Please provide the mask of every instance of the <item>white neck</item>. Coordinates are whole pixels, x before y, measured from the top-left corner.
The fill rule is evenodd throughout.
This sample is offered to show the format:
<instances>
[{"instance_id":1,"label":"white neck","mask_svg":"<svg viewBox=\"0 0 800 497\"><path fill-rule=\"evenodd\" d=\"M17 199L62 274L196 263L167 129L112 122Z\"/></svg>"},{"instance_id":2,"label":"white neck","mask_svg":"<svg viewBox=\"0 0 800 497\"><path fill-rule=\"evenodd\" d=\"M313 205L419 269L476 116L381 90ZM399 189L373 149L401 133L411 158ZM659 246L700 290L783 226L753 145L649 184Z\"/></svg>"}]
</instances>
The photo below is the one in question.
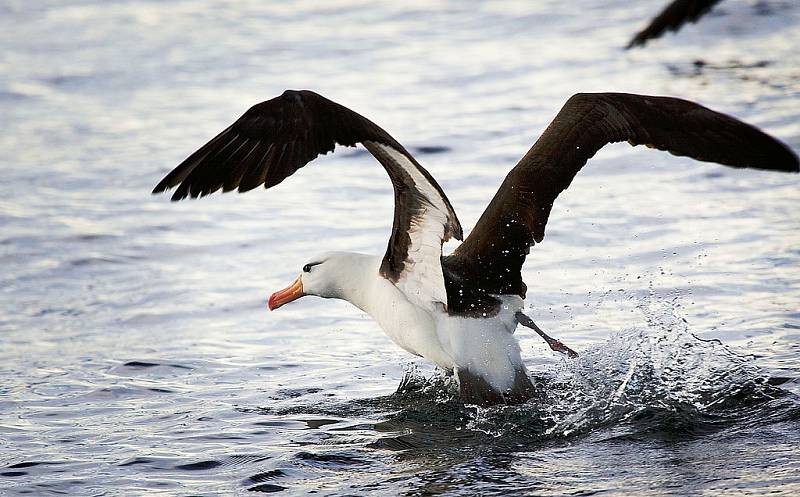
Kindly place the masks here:
<instances>
[{"instance_id":1,"label":"white neck","mask_svg":"<svg viewBox=\"0 0 800 497\"><path fill-rule=\"evenodd\" d=\"M325 268L330 272L326 275L324 287L315 293L322 297L346 300L365 312L371 314L370 310L374 307L375 295L374 291L376 281L380 278L379 271L381 260L378 256L355 253L336 253L336 264Z\"/></svg>"}]
</instances>

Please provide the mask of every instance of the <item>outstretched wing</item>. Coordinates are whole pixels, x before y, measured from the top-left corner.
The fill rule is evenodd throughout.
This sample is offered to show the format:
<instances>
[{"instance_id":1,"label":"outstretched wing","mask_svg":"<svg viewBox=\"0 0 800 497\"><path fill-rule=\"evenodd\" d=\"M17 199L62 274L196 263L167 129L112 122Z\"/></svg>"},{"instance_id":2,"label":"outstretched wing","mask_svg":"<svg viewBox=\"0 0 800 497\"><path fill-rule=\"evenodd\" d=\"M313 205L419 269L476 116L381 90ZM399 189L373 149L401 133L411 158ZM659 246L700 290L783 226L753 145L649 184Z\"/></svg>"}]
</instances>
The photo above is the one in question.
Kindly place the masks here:
<instances>
[{"instance_id":1,"label":"outstretched wing","mask_svg":"<svg viewBox=\"0 0 800 497\"><path fill-rule=\"evenodd\" d=\"M644 46L648 40L660 37L665 31L676 31L682 27L686 22L695 22L721 0L673 0L669 5L654 18L653 18L648 26L634 36L626 47L628 49L638 46Z\"/></svg>"},{"instance_id":2,"label":"outstretched wing","mask_svg":"<svg viewBox=\"0 0 800 497\"><path fill-rule=\"evenodd\" d=\"M336 145L353 146L361 142L384 167L393 183L395 198L394 220L392 234L381 268L381 275L394 282L414 303L428 307L447 303L440 260L442 243L451 237L462 238L461 226L449 201L432 176L413 158L409 152L386 132L371 121L345 107L308 90L297 91L287 90L280 96L253 106L234 123L190 156L162 179L152 192L157 193L176 187L172 200L203 196L219 190L245 192L263 184L266 189L276 185L321 154L333 151Z\"/></svg>"},{"instance_id":3,"label":"outstretched wing","mask_svg":"<svg viewBox=\"0 0 800 497\"><path fill-rule=\"evenodd\" d=\"M715 162L733 167L798 172L798 157L784 145L756 128L733 118L688 101L675 98L646 96L617 93L577 94L570 98L536 143L509 173L496 194L465 241L449 256L442 260L446 272L460 275L462 280L493 294L517 294L524 297L526 289L519 272L531 245L543 239L547 220L556 197L565 190L582 167L600 148L609 143L627 141L632 145L644 145L702 161Z\"/></svg>"}]
</instances>

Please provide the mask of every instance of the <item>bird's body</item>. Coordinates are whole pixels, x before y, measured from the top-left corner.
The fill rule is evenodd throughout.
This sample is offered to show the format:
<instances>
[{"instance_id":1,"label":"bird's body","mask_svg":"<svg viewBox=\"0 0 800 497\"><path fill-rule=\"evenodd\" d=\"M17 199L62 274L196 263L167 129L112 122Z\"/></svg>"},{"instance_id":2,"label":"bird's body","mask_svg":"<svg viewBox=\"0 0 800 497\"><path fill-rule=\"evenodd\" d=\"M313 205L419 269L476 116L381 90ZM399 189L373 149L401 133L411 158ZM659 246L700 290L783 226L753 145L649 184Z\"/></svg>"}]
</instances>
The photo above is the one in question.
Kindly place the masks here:
<instances>
[{"instance_id":1,"label":"bird's body","mask_svg":"<svg viewBox=\"0 0 800 497\"><path fill-rule=\"evenodd\" d=\"M394 186L395 210L391 237L383 257L351 253L327 253L311 258L292 285L270 296L268 306L273 310L305 295L344 299L370 315L398 346L454 374L464 401L477 404L518 403L530 398L533 392L514 332L518 323L536 330L554 350L575 353L546 335L522 311L527 288L522 279L522 266L533 245L542 241L553 202L588 160L607 143L625 141L730 166L798 172L798 158L784 145L750 125L685 100L625 94L577 94L568 101L545 132L508 175L467 238L451 255L442 254L442 243L451 238L463 239L461 225L448 199L431 175L388 133L364 117L311 91L291 91L250 108L242 117L175 168L153 190L158 193L175 186L174 200L205 195L220 189L246 191L263 184L269 189L321 154L333 150L336 144L352 146L360 142L385 168Z\"/></svg>"},{"instance_id":2,"label":"bird's body","mask_svg":"<svg viewBox=\"0 0 800 497\"><path fill-rule=\"evenodd\" d=\"M328 252L312 258L320 267L317 271L325 270L324 285L317 286L315 280L310 277L303 284L304 292L324 297L345 300L369 315L395 344L412 354L426 359L443 370L452 373L464 386L461 393L468 401L478 404L500 403L531 394L532 390L514 332L518 324L516 313L523 309L523 299L516 295L496 296L501 303L496 315L489 317L452 315L441 305L426 309L415 303L397 286L380 274L382 258L378 256L346 252ZM490 387L469 388L481 379ZM273 306L281 302L272 301Z\"/></svg>"}]
</instances>

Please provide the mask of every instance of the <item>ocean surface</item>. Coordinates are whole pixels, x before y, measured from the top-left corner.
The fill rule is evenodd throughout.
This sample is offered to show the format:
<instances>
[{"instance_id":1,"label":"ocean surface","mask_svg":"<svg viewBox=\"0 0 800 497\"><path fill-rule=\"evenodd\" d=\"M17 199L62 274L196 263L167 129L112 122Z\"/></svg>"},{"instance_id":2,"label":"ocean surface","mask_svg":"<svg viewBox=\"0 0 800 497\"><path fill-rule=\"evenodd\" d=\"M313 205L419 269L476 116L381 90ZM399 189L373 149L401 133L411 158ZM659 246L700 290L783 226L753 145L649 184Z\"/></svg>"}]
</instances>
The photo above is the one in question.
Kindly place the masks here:
<instances>
[{"instance_id":1,"label":"ocean surface","mask_svg":"<svg viewBox=\"0 0 800 497\"><path fill-rule=\"evenodd\" d=\"M617 91L682 96L753 123L800 151L800 3L793 0L726 0L702 21L631 52L621 48L667 2L607 0L488 2L35 1L0 1L0 495L10 495L474 495L800 495L800 176L731 169L619 143L602 149L555 204L545 241L533 249L524 269L527 311L540 326L581 353L575 361L556 355L527 328L516 332L540 395L527 405L483 409L460 405L447 378L394 345L369 318L347 303L308 297L270 314L264 305L269 294L291 282L307 259L325 249L383 254L392 222L392 188L380 166L364 150L344 149L319 159L276 188L175 203L149 192L164 174L254 104L290 89L310 88L371 118L404 144L440 182L468 231L508 172L572 94L581 91Z\"/></svg>"}]
</instances>

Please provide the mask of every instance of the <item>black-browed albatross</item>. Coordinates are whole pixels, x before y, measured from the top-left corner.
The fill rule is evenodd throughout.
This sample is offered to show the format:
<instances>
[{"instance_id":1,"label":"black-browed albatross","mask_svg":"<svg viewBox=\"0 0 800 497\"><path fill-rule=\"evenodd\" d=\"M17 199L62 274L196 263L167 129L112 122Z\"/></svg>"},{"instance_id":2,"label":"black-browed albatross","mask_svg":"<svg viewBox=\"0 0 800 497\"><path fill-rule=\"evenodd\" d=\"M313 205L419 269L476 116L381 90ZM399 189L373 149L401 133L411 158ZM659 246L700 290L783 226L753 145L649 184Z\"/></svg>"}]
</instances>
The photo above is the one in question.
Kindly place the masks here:
<instances>
[{"instance_id":1,"label":"black-browed albatross","mask_svg":"<svg viewBox=\"0 0 800 497\"><path fill-rule=\"evenodd\" d=\"M203 196L219 190L244 192L260 186L273 187L318 156L334 150L336 145L353 146L360 143L383 165L393 184L395 201L393 228L386 252L382 257L352 253L326 253L310 258L292 285L271 295L268 305L273 310L305 295L347 300L371 316L397 345L455 374L463 401L475 404L519 403L531 398L533 389L513 333L518 324L537 328L522 311L526 288L520 271L531 246L543 240L546 223L554 201L588 160L607 143L625 141L732 167L798 172L798 159L786 146L752 126L689 101L674 98L615 93L577 94L570 98L536 143L509 173L468 237L449 255L442 255L442 243L452 237L462 241L462 227L449 201L436 181L399 142L370 120L314 92L288 90L280 96L253 106L243 116L190 156L159 182L153 193L176 187L172 200ZM571 352L550 338L547 342L556 350Z\"/></svg>"}]
</instances>

